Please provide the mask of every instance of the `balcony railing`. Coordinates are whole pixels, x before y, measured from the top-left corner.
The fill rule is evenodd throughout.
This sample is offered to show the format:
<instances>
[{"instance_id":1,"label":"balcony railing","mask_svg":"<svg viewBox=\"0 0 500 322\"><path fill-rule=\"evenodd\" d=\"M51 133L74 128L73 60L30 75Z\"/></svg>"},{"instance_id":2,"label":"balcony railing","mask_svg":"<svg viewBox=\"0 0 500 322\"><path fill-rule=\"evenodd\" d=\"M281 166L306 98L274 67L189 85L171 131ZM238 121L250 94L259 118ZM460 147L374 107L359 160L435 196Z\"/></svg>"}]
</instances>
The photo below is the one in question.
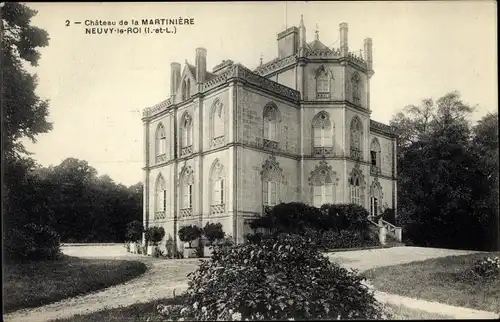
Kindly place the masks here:
<instances>
[{"instance_id":1,"label":"balcony railing","mask_svg":"<svg viewBox=\"0 0 500 322\"><path fill-rule=\"evenodd\" d=\"M156 211L155 215L155 219L164 219L166 218L166 214L165 211Z\"/></svg>"},{"instance_id":2,"label":"balcony railing","mask_svg":"<svg viewBox=\"0 0 500 322\"><path fill-rule=\"evenodd\" d=\"M220 146L224 144L225 143L224 136L218 136L220 137L213 138L211 144L212 147Z\"/></svg>"},{"instance_id":3,"label":"balcony railing","mask_svg":"<svg viewBox=\"0 0 500 322\"><path fill-rule=\"evenodd\" d=\"M263 139L263 147L265 148L278 149L278 142L266 139Z\"/></svg>"},{"instance_id":4,"label":"balcony railing","mask_svg":"<svg viewBox=\"0 0 500 322\"><path fill-rule=\"evenodd\" d=\"M165 162L167 158L166 159L166 154L161 154L157 156L156 157L156 163L160 163Z\"/></svg>"},{"instance_id":5,"label":"balcony railing","mask_svg":"<svg viewBox=\"0 0 500 322\"><path fill-rule=\"evenodd\" d=\"M353 158L357 160L361 159L361 151L359 149L355 148L350 148L350 154L351 158Z\"/></svg>"},{"instance_id":6,"label":"balcony railing","mask_svg":"<svg viewBox=\"0 0 500 322\"><path fill-rule=\"evenodd\" d=\"M317 99L329 99L330 97L330 93L326 92L320 93L322 92L318 92L316 96Z\"/></svg>"},{"instance_id":7,"label":"balcony railing","mask_svg":"<svg viewBox=\"0 0 500 322\"><path fill-rule=\"evenodd\" d=\"M184 218L189 217L192 215L192 208L185 208L180 210L180 218Z\"/></svg>"},{"instance_id":8,"label":"balcony railing","mask_svg":"<svg viewBox=\"0 0 500 322\"><path fill-rule=\"evenodd\" d=\"M370 170L370 174L375 175L379 175L381 173L381 169L376 165L371 165Z\"/></svg>"},{"instance_id":9,"label":"balcony railing","mask_svg":"<svg viewBox=\"0 0 500 322\"><path fill-rule=\"evenodd\" d=\"M313 150L313 156L332 156L334 155L333 148L334 147L314 147Z\"/></svg>"},{"instance_id":10,"label":"balcony railing","mask_svg":"<svg viewBox=\"0 0 500 322\"><path fill-rule=\"evenodd\" d=\"M190 145L191 146L187 146L181 149L181 156L187 155L192 153L192 146Z\"/></svg>"},{"instance_id":11,"label":"balcony railing","mask_svg":"<svg viewBox=\"0 0 500 322\"><path fill-rule=\"evenodd\" d=\"M220 214L225 212L225 204L213 204L215 205L211 205L211 212L209 212L213 215Z\"/></svg>"}]
</instances>

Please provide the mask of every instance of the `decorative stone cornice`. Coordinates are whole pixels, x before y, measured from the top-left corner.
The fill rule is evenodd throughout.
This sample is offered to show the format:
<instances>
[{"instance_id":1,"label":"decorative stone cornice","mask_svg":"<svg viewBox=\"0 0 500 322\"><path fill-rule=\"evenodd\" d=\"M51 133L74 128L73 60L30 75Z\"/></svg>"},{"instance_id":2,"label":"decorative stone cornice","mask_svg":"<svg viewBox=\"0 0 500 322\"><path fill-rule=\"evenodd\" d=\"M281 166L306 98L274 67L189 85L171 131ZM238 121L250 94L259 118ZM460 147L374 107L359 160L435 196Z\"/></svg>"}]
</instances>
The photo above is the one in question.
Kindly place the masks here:
<instances>
[{"instance_id":1,"label":"decorative stone cornice","mask_svg":"<svg viewBox=\"0 0 500 322\"><path fill-rule=\"evenodd\" d=\"M157 104L152 107L145 108L143 111L143 118L146 118L164 111L168 109L172 104L171 99L169 98Z\"/></svg>"},{"instance_id":2,"label":"decorative stone cornice","mask_svg":"<svg viewBox=\"0 0 500 322\"><path fill-rule=\"evenodd\" d=\"M280 59L275 59L267 63L260 66L254 70L254 74L255 73L262 76L267 75L279 70L287 67L296 63L297 61L297 55L293 55Z\"/></svg>"},{"instance_id":3,"label":"decorative stone cornice","mask_svg":"<svg viewBox=\"0 0 500 322\"><path fill-rule=\"evenodd\" d=\"M372 120L370 120L370 131L375 132L395 138L397 137L397 134L394 127L385 124Z\"/></svg>"}]
</instances>

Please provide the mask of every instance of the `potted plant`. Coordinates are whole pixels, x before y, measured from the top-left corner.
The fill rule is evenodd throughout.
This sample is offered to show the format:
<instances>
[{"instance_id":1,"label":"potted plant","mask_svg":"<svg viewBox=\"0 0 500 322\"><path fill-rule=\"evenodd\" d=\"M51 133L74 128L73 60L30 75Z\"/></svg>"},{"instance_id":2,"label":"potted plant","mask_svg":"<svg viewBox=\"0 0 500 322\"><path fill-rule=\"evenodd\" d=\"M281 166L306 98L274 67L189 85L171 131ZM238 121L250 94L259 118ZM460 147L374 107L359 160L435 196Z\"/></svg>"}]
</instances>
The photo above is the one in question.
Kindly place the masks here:
<instances>
[{"instance_id":1,"label":"potted plant","mask_svg":"<svg viewBox=\"0 0 500 322\"><path fill-rule=\"evenodd\" d=\"M188 225L190 226L185 226L179 229L178 233L179 237L180 240L186 243L188 243L188 247L184 247L184 257L187 258L191 258L196 256L196 248L192 248L192 242L196 240L201 237L202 233L203 232L201 228L195 225Z\"/></svg>"},{"instance_id":2,"label":"potted plant","mask_svg":"<svg viewBox=\"0 0 500 322\"><path fill-rule=\"evenodd\" d=\"M159 227L153 226L154 227L149 227L146 231L147 251L147 255L152 256L156 256L156 255L158 244L163 238L165 235L165 231L163 227Z\"/></svg>"},{"instance_id":3,"label":"potted plant","mask_svg":"<svg viewBox=\"0 0 500 322\"><path fill-rule=\"evenodd\" d=\"M137 253L138 251L138 244L142 237L143 230L143 226L142 222L136 220L131 222L130 221L127 225L126 232L126 239L129 244L129 249L128 247L129 252L133 253Z\"/></svg>"},{"instance_id":4,"label":"potted plant","mask_svg":"<svg viewBox=\"0 0 500 322\"><path fill-rule=\"evenodd\" d=\"M212 246L218 242L219 240L223 240L225 236L225 234L222 228L222 224L220 223L213 223L207 222L203 230L203 233L207 241L207 244L205 245L203 250L204 256L211 257L212 253Z\"/></svg>"}]
</instances>

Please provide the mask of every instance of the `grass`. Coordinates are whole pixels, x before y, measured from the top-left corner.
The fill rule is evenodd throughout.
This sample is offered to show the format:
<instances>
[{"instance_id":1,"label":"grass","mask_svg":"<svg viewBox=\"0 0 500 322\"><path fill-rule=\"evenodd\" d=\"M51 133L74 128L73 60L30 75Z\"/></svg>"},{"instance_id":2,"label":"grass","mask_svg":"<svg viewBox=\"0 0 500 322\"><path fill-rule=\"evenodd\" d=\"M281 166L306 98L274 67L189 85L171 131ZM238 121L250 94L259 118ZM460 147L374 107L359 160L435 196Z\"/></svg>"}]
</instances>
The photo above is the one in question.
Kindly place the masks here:
<instances>
[{"instance_id":1,"label":"grass","mask_svg":"<svg viewBox=\"0 0 500 322\"><path fill-rule=\"evenodd\" d=\"M4 312L11 312L18 309L35 307L55 302L70 297L84 294L122 283L142 274L148 269L144 263L134 261L116 260L84 259L66 256L62 256L60 260L4 264Z\"/></svg>"},{"instance_id":2,"label":"grass","mask_svg":"<svg viewBox=\"0 0 500 322\"><path fill-rule=\"evenodd\" d=\"M170 305L181 304L183 303L185 298L181 295L174 298L162 299L144 303L135 304L130 306L104 310L84 315L76 315L69 318L53 320L52 322L100 322L107 321L105 322L147 321L152 322L159 321L159 316L156 312L156 308L158 304Z\"/></svg>"},{"instance_id":3,"label":"grass","mask_svg":"<svg viewBox=\"0 0 500 322\"><path fill-rule=\"evenodd\" d=\"M458 306L493 312L500 312L500 279L492 280L475 280L463 278L463 273L472 266L473 262L488 256L500 256L500 252L491 252L457 256L452 256L386 267L377 268L365 271L364 274L378 290L409 297L444 303L449 305Z\"/></svg>"}]
</instances>

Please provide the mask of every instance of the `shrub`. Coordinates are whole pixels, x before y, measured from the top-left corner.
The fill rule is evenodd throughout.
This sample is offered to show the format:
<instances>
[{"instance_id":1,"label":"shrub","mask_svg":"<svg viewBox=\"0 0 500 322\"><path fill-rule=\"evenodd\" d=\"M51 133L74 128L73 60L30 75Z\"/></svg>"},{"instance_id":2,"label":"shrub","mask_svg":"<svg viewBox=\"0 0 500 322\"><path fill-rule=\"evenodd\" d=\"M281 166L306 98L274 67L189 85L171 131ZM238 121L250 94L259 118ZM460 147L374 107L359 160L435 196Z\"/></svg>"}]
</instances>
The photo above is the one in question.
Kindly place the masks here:
<instances>
[{"instance_id":1,"label":"shrub","mask_svg":"<svg viewBox=\"0 0 500 322\"><path fill-rule=\"evenodd\" d=\"M145 236L147 241L153 243L153 245L157 245L163 238L165 235L165 231L163 227L158 227L154 226L152 227L148 227L145 232Z\"/></svg>"},{"instance_id":2,"label":"shrub","mask_svg":"<svg viewBox=\"0 0 500 322\"><path fill-rule=\"evenodd\" d=\"M323 250L327 250L347 248L366 247L380 245L377 237L371 235L370 231L364 232L350 230L346 230L334 231L336 230L319 231L308 229L304 236L310 240L318 247Z\"/></svg>"},{"instance_id":3,"label":"shrub","mask_svg":"<svg viewBox=\"0 0 500 322\"><path fill-rule=\"evenodd\" d=\"M207 222L203 230L203 233L207 239L209 243L209 245L212 245L215 241L220 240L222 240L225 236L225 234L222 228L222 224L220 223L213 223Z\"/></svg>"},{"instance_id":4,"label":"shrub","mask_svg":"<svg viewBox=\"0 0 500 322\"><path fill-rule=\"evenodd\" d=\"M126 239L127 241L136 242L142 239L142 234L144 231L142 222L135 220L136 221L132 221L127 224L126 233Z\"/></svg>"},{"instance_id":5,"label":"shrub","mask_svg":"<svg viewBox=\"0 0 500 322\"><path fill-rule=\"evenodd\" d=\"M188 225L190 226L185 226L179 229L178 234L180 240L189 244L189 248L192 248L192 242L202 236L203 230L199 227L195 225Z\"/></svg>"},{"instance_id":6,"label":"shrub","mask_svg":"<svg viewBox=\"0 0 500 322\"><path fill-rule=\"evenodd\" d=\"M364 277L331 262L319 252L317 248L301 236L281 234L273 238L265 236L258 245L250 243L231 247L223 247L215 246L212 258L203 262L195 272L191 273L185 306L179 313L185 320L286 320L290 318L305 320L318 319L378 319L382 317L382 309L367 286L363 283Z\"/></svg>"},{"instance_id":7,"label":"shrub","mask_svg":"<svg viewBox=\"0 0 500 322\"><path fill-rule=\"evenodd\" d=\"M4 241L4 247L6 259L11 260L49 260L56 259L60 254L60 239L58 234L50 227L46 225L28 224L20 228L13 228L7 229Z\"/></svg>"},{"instance_id":8,"label":"shrub","mask_svg":"<svg viewBox=\"0 0 500 322\"><path fill-rule=\"evenodd\" d=\"M325 204L320 208L321 214L321 224L322 230L335 230L339 231L343 230L368 231L370 226L368 219L369 215L368 211L362 206L354 204Z\"/></svg>"},{"instance_id":9,"label":"shrub","mask_svg":"<svg viewBox=\"0 0 500 322\"><path fill-rule=\"evenodd\" d=\"M490 258L492 257L485 257L485 258L481 260L477 260L473 265L473 269L472 269L475 273L481 277L486 278L499 278L500 276L500 258L498 257Z\"/></svg>"}]
</instances>

